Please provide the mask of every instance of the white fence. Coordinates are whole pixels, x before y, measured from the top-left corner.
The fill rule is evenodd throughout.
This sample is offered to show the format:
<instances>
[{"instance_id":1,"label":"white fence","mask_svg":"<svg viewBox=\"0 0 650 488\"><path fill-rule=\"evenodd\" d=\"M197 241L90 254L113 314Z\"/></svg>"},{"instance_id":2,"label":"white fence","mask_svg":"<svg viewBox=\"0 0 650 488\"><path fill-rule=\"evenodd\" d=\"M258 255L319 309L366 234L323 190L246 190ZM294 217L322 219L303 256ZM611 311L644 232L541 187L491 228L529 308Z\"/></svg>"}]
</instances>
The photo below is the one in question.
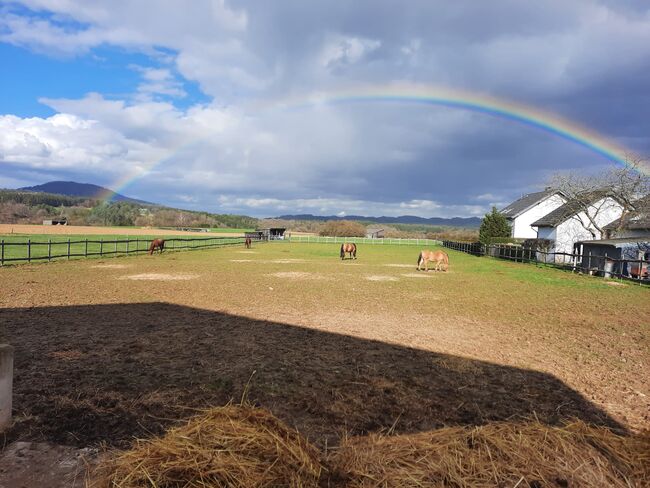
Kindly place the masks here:
<instances>
[{"instance_id":1,"label":"white fence","mask_svg":"<svg viewBox=\"0 0 650 488\"><path fill-rule=\"evenodd\" d=\"M389 238L372 238L350 237L336 237L314 236L300 236L292 235L288 240L292 242L311 243L339 243L350 242L360 244L383 245L416 245L427 246L442 245L442 241L431 239L423 239Z\"/></svg>"}]
</instances>

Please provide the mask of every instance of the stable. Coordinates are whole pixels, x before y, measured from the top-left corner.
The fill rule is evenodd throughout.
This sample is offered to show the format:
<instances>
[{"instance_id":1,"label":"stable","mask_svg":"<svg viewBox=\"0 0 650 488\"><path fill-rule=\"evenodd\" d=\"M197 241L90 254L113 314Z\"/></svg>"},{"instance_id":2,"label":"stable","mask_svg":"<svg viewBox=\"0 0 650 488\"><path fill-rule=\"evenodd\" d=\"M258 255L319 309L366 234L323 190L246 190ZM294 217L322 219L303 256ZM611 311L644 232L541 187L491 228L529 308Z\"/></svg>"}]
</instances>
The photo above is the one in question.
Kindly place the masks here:
<instances>
[{"instance_id":1,"label":"stable","mask_svg":"<svg viewBox=\"0 0 650 488\"><path fill-rule=\"evenodd\" d=\"M270 228L257 229L256 232L260 237L261 240L284 240L285 236L286 228L274 228L272 227Z\"/></svg>"},{"instance_id":2,"label":"stable","mask_svg":"<svg viewBox=\"0 0 650 488\"><path fill-rule=\"evenodd\" d=\"M43 225L67 225L67 218L65 217L59 217L61 218L56 218L45 220L43 220Z\"/></svg>"},{"instance_id":3,"label":"stable","mask_svg":"<svg viewBox=\"0 0 650 488\"><path fill-rule=\"evenodd\" d=\"M636 278L647 277L650 258L650 236L644 239L626 238L580 241L575 243L574 250L576 257L576 266L586 273L593 274L602 274L607 277L614 275Z\"/></svg>"},{"instance_id":4,"label":"stable","mask_svg":"<svg viewBox=\"0 0 650 488\"><path fill-rule=\"evenodd\" d=\"M385 232L383 228L368 228L366 231L366 238L378 239L386 237L385 236Z\"/></svg>"}]
</instances>

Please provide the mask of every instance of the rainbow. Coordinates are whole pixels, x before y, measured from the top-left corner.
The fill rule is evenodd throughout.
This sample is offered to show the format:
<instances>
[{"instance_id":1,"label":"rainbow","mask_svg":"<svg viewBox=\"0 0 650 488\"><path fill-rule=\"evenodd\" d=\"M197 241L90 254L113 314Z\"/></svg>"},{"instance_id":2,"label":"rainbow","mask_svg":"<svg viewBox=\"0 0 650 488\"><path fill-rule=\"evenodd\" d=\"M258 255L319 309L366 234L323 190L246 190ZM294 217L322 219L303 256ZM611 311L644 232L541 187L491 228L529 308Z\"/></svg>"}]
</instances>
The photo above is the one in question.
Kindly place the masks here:
<instances>
[{"instance_id":1,"label":"rainbow","mask_svg":"<svg viewBox=\"0 0 650 488\"><path fill-rule=\"evenodd\" d=\"M301 110L326 105L344 105L366 103L388 103L429 105L469 111L494 117L531 127L564 139L583 147L611 162L624 166L630 166L629 151L622 146L575 122L552 113L521 103L476 92L465 91L453 88L410 84L392 84L381 86L360 86L350 89L317 93L306 96L299 96L266 102L249 107L249 111L252 115L279 110L286 111ZM113 186L115 192L119 192L138 179L170 159L171 157L160 161L120 178ZM650 175L650 165L644 163L635 169ZM109 198L115 193L111 193L103 198Z\"/></svg>"}]
</instances>

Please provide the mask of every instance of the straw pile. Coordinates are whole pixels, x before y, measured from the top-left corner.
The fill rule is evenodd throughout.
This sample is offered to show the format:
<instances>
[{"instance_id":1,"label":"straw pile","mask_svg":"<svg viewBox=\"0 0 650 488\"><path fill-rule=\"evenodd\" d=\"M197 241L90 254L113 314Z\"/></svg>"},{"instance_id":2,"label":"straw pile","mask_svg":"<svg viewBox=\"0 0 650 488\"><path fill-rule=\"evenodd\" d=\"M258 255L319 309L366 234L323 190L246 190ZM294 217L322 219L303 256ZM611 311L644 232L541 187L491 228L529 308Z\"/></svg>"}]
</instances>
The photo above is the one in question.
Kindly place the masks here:
<instances>
[{"instance_id":1,"label":"straw pile","mask_svg":"<svg viewBox=\"0 0 650 488\"><path fill-rule=\"evenodd\" d=\"M347 439L328 461L332 476L338 480L336 485L351 488L386 487L520 487L540 488L545 487L650 487L650 435L626 437L619 436L604 428L590 427L580 420L562 427L550 427L534 421L520 424L501 422L478 427L446 428L431 432L397 436L374 435Z\"/></svg>"},{"instance_id":2,"label":"straw pile","mask_svg":"<svg viewBox=\"0 0 650 488\"><path fill-rule=\"evenodd\" d=\"M133 449L114 456L102 465L89 484L91 487L132 488L208 488L230 487L253 488L276 487L304 488L317 486L321 470L318 451L314 448L295 431L290 429L267 411L246 406L227 406L208 410L189 420L187 424L170 430L164 437L138 441Z\"/></svg>"}]
</instances>

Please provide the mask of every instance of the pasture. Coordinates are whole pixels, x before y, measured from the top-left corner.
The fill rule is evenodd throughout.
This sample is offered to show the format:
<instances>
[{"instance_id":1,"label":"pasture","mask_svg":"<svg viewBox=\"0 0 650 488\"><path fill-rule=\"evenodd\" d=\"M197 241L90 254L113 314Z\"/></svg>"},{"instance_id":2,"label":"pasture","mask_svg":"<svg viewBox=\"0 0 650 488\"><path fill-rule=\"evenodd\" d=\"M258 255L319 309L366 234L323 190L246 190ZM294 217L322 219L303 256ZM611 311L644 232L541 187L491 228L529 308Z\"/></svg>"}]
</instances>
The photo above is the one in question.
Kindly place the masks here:
<instances>
[{"instance_id":1,"label":"pasture","mask_svg":"<svg viewBox=\"0 0 650 488\"><path fill-rule=\"evenodd\" d=\"M570 417L631 432L650 428L650 324L647 287L608 282L561 271L450 252L450 272L416 272L419 246L359 246L356 260L340 261L338 245L278 242L204 250L194 252L13 266L0 269L0 341L15 346L14 424L7 439L42 439L81 447L103 441L124 447L136 436L159 434L177 419L190 416L199 408L240 401L242 397L271 411L320 446L337 444L343 435L390 430L397 432L422 432L449 425L478 425L493 421L536 417L543 423L556 424Z\"/></svg>"}]
</instances>

